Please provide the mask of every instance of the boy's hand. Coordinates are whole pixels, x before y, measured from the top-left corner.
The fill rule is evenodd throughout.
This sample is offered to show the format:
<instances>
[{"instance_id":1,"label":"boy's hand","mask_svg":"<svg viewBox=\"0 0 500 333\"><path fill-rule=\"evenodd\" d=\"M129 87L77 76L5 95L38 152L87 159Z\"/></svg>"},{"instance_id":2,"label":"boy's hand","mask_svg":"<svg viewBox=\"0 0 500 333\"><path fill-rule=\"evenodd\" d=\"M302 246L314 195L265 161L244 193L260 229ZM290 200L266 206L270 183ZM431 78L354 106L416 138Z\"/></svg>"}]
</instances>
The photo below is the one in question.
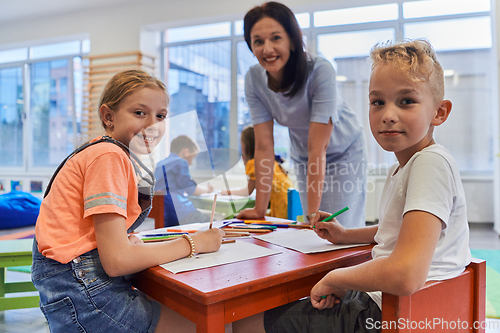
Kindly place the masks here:
<instances>
[{"instance_id":1,"label":"boy's hand","mask_svg":"<svg viewBox=\"0 0 500 333\"><path fill-rule=\"evenodd\" d=\"M214 191L214 190L213 186L208 183L207 184L207 193L210 193Z\"/></svg>"},{"instance_id":2,"label":"boy's hand","mask_svg":"<svg viewBox=\"0 0 500 333\"><path fill-rule=\"evenodd\" d=\"M325 239L334 244L342 243L346 229L334 218L333 220L326 222L315 222L313 225L313 230L317 233L319 237ZM321 221L330 216L331 214L324 212L320 211L315 215L319 216L318 221Z\"/></svg>"},{"instance_id":3,"label":"boy's hand","mask_svg":"<svg viewBox=\"0 0 500 333\"><path fill-rule=\"evenodd\" d=\"M311 305L319 310L322 310L327 308L331 308L336 304L340 303L340 299L346 295L347 290L343 288L333 288L324 280L328 278L328 274L314 286L311 291Z\"/></svg>"},{"instance_id":4,"label":"boy's hand","mask_svg":"<svg viewBox=\"0 0 500 333\"><path fill-rule=\"evenodd\" d=\"M218 251L222 243L222 239L224 235L224 231L217 228L213 228L208 230L204 231L197 232L191 236L195 245L195 249L196 253L203 253L214 252Z\"/></svg>"}]
</instances>

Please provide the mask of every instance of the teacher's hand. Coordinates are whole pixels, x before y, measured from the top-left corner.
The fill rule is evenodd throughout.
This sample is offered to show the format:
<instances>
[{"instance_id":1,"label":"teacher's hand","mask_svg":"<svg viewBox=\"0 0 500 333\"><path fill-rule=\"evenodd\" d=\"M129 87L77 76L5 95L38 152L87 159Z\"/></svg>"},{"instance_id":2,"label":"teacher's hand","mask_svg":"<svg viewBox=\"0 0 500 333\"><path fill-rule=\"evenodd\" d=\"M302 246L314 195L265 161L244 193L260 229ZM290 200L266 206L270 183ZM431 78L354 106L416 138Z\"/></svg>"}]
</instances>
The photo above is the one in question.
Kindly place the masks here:
<instances>
[{"instance_id":1,"label":"teacher's hand","mask_svg":"<svg viewBox=\"0 0 500 333\"><path fill-rule=\"evenodd\" d=\"M260 214L253 208L248 208L239 212L236 216L237 219L260 219L265 217L265 216Z\"/></svg>"}]
</instances>

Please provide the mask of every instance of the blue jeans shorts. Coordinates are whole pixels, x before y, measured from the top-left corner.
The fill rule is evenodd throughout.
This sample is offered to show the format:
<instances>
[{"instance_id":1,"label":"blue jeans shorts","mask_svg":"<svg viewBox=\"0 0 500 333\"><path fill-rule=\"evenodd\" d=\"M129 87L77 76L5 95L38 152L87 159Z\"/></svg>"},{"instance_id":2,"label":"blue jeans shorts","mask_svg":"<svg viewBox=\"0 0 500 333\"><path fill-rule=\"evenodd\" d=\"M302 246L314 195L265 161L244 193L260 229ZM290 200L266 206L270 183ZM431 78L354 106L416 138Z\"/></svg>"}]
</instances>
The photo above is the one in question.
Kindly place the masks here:
<instances>
[{"instance_id":1,"label":"blue jeans shorts","mask_svg":"<svg viewBox=\"0 0 500 333\"><path fill-rule=\"evenodd\" d=\"M154 333L160 316L160 304L153 300L148 300L143 293L132 288L131 282L124 277L109 277L105 272L101 264L97 249L88 252L78 257L66 264L62 264L54 260L44 257L38 250L36 240L34 240L33 249L32 280L40 295L40 307L48 322L49 328L51 333L62 333L85 332L92 333L103 332L107 333L144 332Z\"/></svg>"}]
</instances>

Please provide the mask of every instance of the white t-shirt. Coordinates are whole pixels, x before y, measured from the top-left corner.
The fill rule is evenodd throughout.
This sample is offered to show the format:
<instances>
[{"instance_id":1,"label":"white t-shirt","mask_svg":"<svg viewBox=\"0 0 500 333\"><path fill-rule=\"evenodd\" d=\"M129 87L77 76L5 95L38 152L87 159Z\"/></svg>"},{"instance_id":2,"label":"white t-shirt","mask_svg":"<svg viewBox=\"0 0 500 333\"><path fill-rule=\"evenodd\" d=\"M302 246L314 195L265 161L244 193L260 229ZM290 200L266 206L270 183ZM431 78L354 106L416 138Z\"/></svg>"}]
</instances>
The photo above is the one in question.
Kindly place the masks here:
<instances>
[{"instance_id":1,"label":"white t-shirt","mask_svg":"<svg viewBox=\"0 0 500 333\"><path fill-rule=\"evenodd\" d=\"M393 250L398 237L405 213L416 210L428 212L439 218L442 223L442 229L426 280L446 280L457 276L462 273L471 260L471 256L468 244L469 236L465 196L457 164L449 152L442 146L438 144L433 144L412 156L405 166L397 171L398 164L391 166L382 194L379 212L379 224L375 239L377 244L372 251L372 258L388 256ZM381 292L368 292L370 296L381 309Z\"/></svg>"}]
</instances>

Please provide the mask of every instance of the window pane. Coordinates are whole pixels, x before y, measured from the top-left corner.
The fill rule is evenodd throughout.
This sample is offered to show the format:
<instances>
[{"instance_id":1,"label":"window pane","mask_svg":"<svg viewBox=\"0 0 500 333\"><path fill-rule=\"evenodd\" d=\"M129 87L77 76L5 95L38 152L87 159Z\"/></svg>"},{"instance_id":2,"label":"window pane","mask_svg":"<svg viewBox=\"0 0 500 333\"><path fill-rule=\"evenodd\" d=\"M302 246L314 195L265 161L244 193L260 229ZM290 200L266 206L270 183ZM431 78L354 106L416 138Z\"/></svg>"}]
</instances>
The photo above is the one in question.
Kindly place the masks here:
<instances>
[{"instance_id":1,"label":"window pane","mask_svg":"<svg viewBox=\"0 0 500 333\"><path fill-rule=\"evenodd\" d=\"M83 72L82 61L81 57L74 57L73 61L74 101L75 113L74 111L75 118L76 134L71 127L71 131L67 131L71 132L75 141L75 147L80 142L81 136L81 123L83 100Z\"/></svg>"},{"instance_id":2,"label":"window pane","mask_svg":"<svg viewBox=\"0 0 500 333\"><path fill-rule=\"evenodd\" d=\"M198 40L205 39L223 37L229 37L231 34L231 22L223 22L221 23L209 24L194 26L183 27L167 29L165 33L165 42L169 43Z\"/></svg>"},{"instance_id":3,"label":"window pane","mask_svg":"<svg viewBox=\"0 0 500 333\"><path fill-rule=\"evenodd\" d=\"M368 116L369 103L368 98L368 86L370 71L370 63L368 59L370 50L376 43L395 39L395 29L383 29L381 30L372 30L347 33L342 33L322 34L317 36L317 42L318 54L331 62L337 71L337 83L340 95L357 116L359 121L363 124L364 132L367 145L369 168L385 168L391 165L394 161L394 155L386 152L381 149L371 134ZM338 45L344 45L340 49Z\"/></svg>"},{"instance_id":4,"label":"window pane","mask_svg":"<svg viewBox=\"0 0 500 333\"><path fill-rule=\"evenodd\" d=\"M36 46L30 48L30 59L37 59L53 57L63 56L67 55L80 54L80 47L81 41L71 41L67 42L51 44Z\"/></svg>"},{"instance_id":5,"label":"window pane","mask_svg":"<svg viewBox=\"0 0 500 333\"><path fill-rule=\"evenodd\" d=\"M31 71L31 113L30 115L32 135L32 156L33 166L38 167L53 167L58 165L73 149L73 139L72 130L73 122L71 106L73 104L71 91L73 84L70 84L70 68L68 59L45 62L33 63Z\"/></svg>"},{"instance_id":6,"label":"window pane","mask_svg":"<svg viewBox=\"0 0 500 333\"><path fill-rule=\"evenodd\" d=\"M497 92L493 90L491 85L493 72L491 71L492 53L490 49L471 51L439 52L437 57L448 75L445 78L445 98L451 100L453 104L452 112L446 122L435 129L434 136L437 142L444 145L452 154L457 161L461 171L482 172L492 172L494 159L493 148L493 143L495 136L493 130L493 111L495 107L492 100L492 96L498 96Z\"/></svg>"},{"instance_id":7,"label":"window pane","mask_svg":"<svg viewBox=\"0 0 500 333\"><path fill-rule=\"evenodd\" d=\"M234 35L236 36L240 36L244 35L244 27L243 20L238 20L234 22Z\"/></svg>"},{"instance_id":8,"label":"window pane","mask_svg":"<svg viewBox=\"0 0 500 333\"><path fill-rule=\"evenodd\" d=\"M404 26L404 34L405 38L425 38L429 40L436 51L477 49L482 48L492 48L492 43L491 20L489 16L484 17L437 21L406 24Z\"/></svg>"},{"instance_id":9,"label":"window pane","mask_svg":"<svg viewBox=\"0 0 500 333\"><path fill-rule=\"evenodd\" d=\"M361 23L377 22L393 20L398 20L398 4L394 3L390 4L372 6L358 7L342 9L314 12L314 26L317 27L333 26L350 24Z\"/></svg>"},{"instance_id":10,"label":"window pane","mask_svg":"<svg viewBox=\"0 0 500 333\"><path fill-rule=\"evenodd\" d=\"M183 121L172 120L170 125L168 142L180 135L187 135L196 141L201 149L222 148L229 148L229 127L231 92L231 41L220 41L218 42L195 43L183 46L169 47L166 51L168 87L170 97L170 117L179 115L192 111L196 111L195 117L183 117ZM211 170L212 163L219 164L220 158L216 161L211 161L209 155L200 153L194 162L193 169L206 170ZM215 168L222 168L226 166L214 165ZM226 164L229 159L225 159Z\"/></svg>"},{"instance_id":11,"label":"window pane","mask_svg":"<svg viewBox=\"0 0 500 333\"><path fill-rule=\"evenodd\" d=\"M395 39L395 30L391 28L389 29L384 29L364 31L341 33L321 34L317 36L318 46L318 54L330 61L335 66L333 59L340 58L364 56L364 57L368 56L371 48L377 43ZM338 47L338 45L343 45L343 47Z\"/></svg>"},{"instance_id":12,"label":"window pane","mask_svg":"<svg viewBox=\"0 0 500 333\"><path fill-rule=\"evenodd\" d=\"M0 156L4 156L0 160L0 167L19 167L23 166L23 125L24 105L23 90L22 67L9 68L0 69Z\"/></svg>"},{"instance_id":13,"label":"window pane","mask_svg":"<svg viewBox=\"0 0 500 333\"><path fill-rule=\"evenodd\" d=\"M295 14L295 16L301 29L306 29L310 27L310 14L308 13L298 13L300 14Z\"/></svg>"},{"instance_id":14,"label":"window pane","mask_svg":"<svg viewBox=\"0 0 500 333\"><path fill-rule=\"evenodd\" d=\"M430 17L444 15L464 14L469 13L486 12L490 12L490 0L477 0L473 1L467 0L428 0L424 1L403 2L403 17L406 19L413 18Z\"/></svg>"},{"instance_id":15,"label":"window pane","mask_svg":"<svg viewBox=\"0 0 500 333\"><path fill-rule=\"evenodd\" d=\"M28 49L26 48L22 48L18 49L14 49L10 50L0 51L0 63L6 63L10 62L23 61L27 60L28 53Z\"/></svg>"}]
</instances>

